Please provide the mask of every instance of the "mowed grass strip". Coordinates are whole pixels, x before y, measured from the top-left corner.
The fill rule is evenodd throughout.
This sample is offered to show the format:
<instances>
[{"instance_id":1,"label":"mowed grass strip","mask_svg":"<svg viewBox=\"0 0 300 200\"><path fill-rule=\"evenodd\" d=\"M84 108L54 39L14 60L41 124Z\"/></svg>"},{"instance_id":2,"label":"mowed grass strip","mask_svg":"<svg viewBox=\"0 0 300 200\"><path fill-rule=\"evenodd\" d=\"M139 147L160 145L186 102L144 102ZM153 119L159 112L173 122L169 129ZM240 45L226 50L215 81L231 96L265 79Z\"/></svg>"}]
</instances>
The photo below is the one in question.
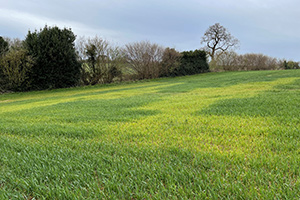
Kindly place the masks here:
<instances>
[{"instance_id":1,"label":"mowed grass strip","mask_svg":"<svg viewBox=\"0 0 300 200\"><path fill-rule=\"evenodd\" d=\"M224 199L300 199L300 181L299 177L300 155L300 70L237 72L213 73L185 77L161 79L121 85L99 86L24 93L6 94L0 96L0 199Z\"/></svg>"}]
</instances>

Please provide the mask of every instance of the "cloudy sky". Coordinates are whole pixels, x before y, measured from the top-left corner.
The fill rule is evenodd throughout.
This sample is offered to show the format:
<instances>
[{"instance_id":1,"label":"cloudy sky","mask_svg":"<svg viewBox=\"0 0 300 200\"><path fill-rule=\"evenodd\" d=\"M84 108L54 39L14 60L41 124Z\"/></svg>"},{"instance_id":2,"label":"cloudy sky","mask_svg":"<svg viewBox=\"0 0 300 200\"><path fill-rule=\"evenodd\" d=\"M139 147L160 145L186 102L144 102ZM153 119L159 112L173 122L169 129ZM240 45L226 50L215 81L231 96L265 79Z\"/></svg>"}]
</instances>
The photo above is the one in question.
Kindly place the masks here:
<instances>
[{"instance_id":1,"label":"cloudy sky","mask_svg":"<svg viewBox=\"0 0 300 200\"><path fill-rule=\"evenodd\" d=\"M198 49L202 47L201 38L210 25L219 23L228 29L234 37L240 40L240 47L236 52L241 53L261 53L275 57L300 61L300 0L180 0L0 0L0 35L12 38L16 37L24 39L28 31L42 28L46 25L51 26L55 25L62 28L66 27L71 28L77 36L100 36L116 44L121 45L131 42L146 40L157 43L166 47L173 47L180 51Z\"/></svg>"}]
</instances>

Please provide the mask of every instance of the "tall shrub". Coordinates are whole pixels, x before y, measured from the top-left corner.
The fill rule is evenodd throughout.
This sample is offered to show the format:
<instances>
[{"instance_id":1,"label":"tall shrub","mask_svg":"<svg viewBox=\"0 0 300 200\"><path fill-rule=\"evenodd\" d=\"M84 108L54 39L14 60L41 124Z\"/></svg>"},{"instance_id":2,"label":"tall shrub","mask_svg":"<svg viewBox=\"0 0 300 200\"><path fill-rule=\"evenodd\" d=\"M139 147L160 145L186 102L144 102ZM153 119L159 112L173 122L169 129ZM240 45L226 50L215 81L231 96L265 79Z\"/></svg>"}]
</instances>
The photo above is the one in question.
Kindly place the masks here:
<instances>
[{"instance_id":1,"label":"tall shrub","mask_svg":"<svg viewBox=\"0 0 300 200\"><path fill-rule=\"evenodd\" d=\"M4 55L8 50L9 45L8 42L4 40L4 38L0 36L0 56Z\"/></svg>"},{"instance_id":2,"label":"tall shrub","mask_svg":"<svg viewBox=\"0 0 300 200\"><path fill-rule=\"evenodd\" d=\"M284 69L300 69L299 63L298 62L290 61L286 62L288 61L284 61L283 64Z\"/></svg>"},{"instance_id":3,"label":"tall shrub","mask_svg":"<svg viewBox=\"0 0 300 200\"><path fill-rule=\"evenodd\" d=\"M9 45L7 41L5 41L3 37L0 37L0 93L4 92L6 88L5 87L7 83L7 79L5 75L4 76L3 68L2 61L6 52L8 51L8 47Z\"/></svg>"},{"instance_id":4,"label":"tall shrub","mask_svg":"<svg viewBox=\"0 0 300 200\"><path fill-rule=\"evenodd\" d=\"M25 45L30 55L34 58L36 62L32 68L30 78L32 81L32 89L39 89L60 88L73 86L77 84L79 80L80 72L80 64L76 57L75 46L74 42L76 37L73 32L69 29L61 29L57 27L45 27L39 31L31 32L29 31L25 40Z\"/></svg>"},{"instance_id":5,"label":"tall shrub","mask_svg":"<svg viewBox=\"0 0 300 200\"><path fill-rule=\"evenodd\" d=\"M0 65L2 70L2 78L3 78L0 82L3 90L21 91L25 91L29 89L31 85L31 81L29 77L29 74L33 65L34 65L34 61L31 56L29 56L27 51L24 49L10 49L2 58L0 61Z\"/></svg>"},{"instance_id":6,"label":"tall shrub","mask_svg":"<svg viewBox=\"0 0 300 200\"><path fill-rule=\"evenodd\" d=\"M162 59L162 63L160 71L160 77L168 77L172 75L177 69L180 65L181 54L173 48L166 48L164 51Z\"/></svg>"},{"instance_id":7,"label":"tall shrub","mask_svg":"<svg viewBox=\"0 0 300 200\"><path fill-rule=\"evenodd\" d=\"M180 65L173 73L174 76L180 76L189 75L207 72L209 71L209 66L207 62L207 55L205 51L200 50L196 50L194 51L188 51L182 52L182 55L180 61Z\"/></svg>"}]
</instances>

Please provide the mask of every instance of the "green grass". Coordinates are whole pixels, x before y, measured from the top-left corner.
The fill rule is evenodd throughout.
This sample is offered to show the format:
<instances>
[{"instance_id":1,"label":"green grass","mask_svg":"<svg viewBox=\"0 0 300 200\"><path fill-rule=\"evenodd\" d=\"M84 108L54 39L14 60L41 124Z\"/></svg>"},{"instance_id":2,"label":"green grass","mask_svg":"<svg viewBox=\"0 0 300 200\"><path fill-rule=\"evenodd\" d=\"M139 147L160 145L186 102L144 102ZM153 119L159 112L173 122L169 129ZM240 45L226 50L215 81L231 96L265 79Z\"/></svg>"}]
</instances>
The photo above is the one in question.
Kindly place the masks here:
<instances>
[{"instance_id":1,"label":"green grass","mask_svg":"<svg viewBox=\"0 0 300 200\"><path fill-rule=\"evenodd\" d=\"M147 81L135 83L104 86L99 86L24 93L6 94L0 96L0 199L300 199L300 70L281 71L235 72L202 74L193 76Z\"/></svg>"}]
</instances>

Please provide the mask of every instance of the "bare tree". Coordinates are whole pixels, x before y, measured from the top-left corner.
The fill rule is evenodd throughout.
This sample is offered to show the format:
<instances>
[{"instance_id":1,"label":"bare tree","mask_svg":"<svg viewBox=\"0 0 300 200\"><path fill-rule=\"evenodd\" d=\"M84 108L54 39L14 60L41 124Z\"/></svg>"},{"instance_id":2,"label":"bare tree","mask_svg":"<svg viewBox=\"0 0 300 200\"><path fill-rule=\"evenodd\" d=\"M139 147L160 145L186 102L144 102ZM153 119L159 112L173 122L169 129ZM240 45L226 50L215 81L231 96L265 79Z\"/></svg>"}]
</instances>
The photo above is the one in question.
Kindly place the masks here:
<instances>
[{"instance_id":1,"label":"bare tree","mask_svg":"<svg viewBox=\"0 0 300 200\"><path fill-rule=\"evenodd\" d=\"M14 38L4 37L4 40L8 42L9 48L10 49L19 49L23 48L23 42L22 40L18 38Z\"/></svg>"},{"instance_id":2,"label":"bare tree","mask_svg":"<svg viewBox=\"0 0 300 200\"><path fill-rule=\"evenodd\" d=\"M113 46L107 41L97 36L93 37L95 38L90 38L86 39L82 37L77 40L77 53L82 63L81 77L81 81L85 84L91 84L93 85L99 83L111 83L115 77L121 75L120 63L122 58L119 48Z\"/></svg>"},{"instance_id":3,"label":"bare tree","mask_svg":"<svg viewBox=\"0 0 300 200\"><path fill-rule=\"evenodd\" d=\"M204 42L206 45L205 49L208 53L211 58L212 61L216 60L215 59L216 54L221 55L222 53L227 51L233 48L238 46L239 42L239 40L233 37L229 31L218 23L216 23L208 28L208 29L204 34L201 41L202 45Z\"/></svg>"},{"instance_id":4,"label":"bare tree","mask_svg":"<svg viewBox=\"0 0 300 200\"><path fill-rule=\"evenodd\" d=\"M138 42L126 45L124 50L124 54L127 62L128 63L130 68L137 74L139 79L148 79L155 78L159 77L159 74L161 70L161 65L163 57L164 49L164 48L156 44L151 44L150 42L146 41L141 41L143 42Z\"/></svg>"},{"instance_id":5,"label":"bare tree","mask_svg":"<svg viewBox=\"0 0 300 200\"><path fill-rule=\"evenodd\" d=\"M275 58L270 57L262 54L258 54L250 53L252 54L247 54L241 55L239 56L243 59L239 59L243 62L240 63L241 68L244 70L274 70L279 68L279 61Z\"/></svg>"},{"instance_id":6,"label":"bare tree","mask_svg":"<svg viewBox=\"0 0 300 200\"><path fill-rule=\"evenodd\" d=\"M237 70L234 68L237 68L237 59L239 55L236 52L232 51L228 51L226 52L219 52L221 53L220 55L216 54L215 65L210 67L211 70L214 71L226 71Z\"/></svg>"},{"instance_id":7,"label":"bare tree","mask_svg":"<svg viewBox=\"0 0 300 200\"><path fill-rule=\"evenodd\" d=\"M219 56L216 56L215 65L214 71L223 70L227 71L246 70L275 70L280 69L281 65L282 67L282 62L275 58L271 57L261 54L253 54L255 53L240 55L232 51L228 51Z\"/></svg>"}]
</instances>

